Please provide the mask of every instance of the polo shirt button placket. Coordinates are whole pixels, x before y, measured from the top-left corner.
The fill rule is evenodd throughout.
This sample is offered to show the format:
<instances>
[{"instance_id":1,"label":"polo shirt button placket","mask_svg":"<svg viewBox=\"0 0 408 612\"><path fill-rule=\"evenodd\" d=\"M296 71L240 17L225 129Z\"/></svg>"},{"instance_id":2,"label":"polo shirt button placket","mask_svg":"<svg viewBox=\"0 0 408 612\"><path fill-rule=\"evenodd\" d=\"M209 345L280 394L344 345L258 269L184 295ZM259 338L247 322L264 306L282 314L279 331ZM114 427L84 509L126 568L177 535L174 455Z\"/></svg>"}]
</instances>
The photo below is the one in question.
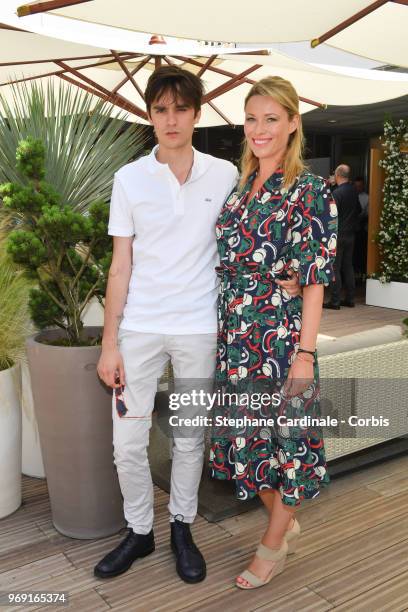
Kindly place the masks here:
<instances>
[{"instance_id":1,"label":"polo shirt button placket","mask_svg":"<svg viewBox=\"0 0 408 612\"><path fill-rule=\"evenodd\" d=\"M178 215L183 215L184 213L184 190L182 185L178 185L176 190L175 199L175 214Z\"/></svg>"}]
</instances>

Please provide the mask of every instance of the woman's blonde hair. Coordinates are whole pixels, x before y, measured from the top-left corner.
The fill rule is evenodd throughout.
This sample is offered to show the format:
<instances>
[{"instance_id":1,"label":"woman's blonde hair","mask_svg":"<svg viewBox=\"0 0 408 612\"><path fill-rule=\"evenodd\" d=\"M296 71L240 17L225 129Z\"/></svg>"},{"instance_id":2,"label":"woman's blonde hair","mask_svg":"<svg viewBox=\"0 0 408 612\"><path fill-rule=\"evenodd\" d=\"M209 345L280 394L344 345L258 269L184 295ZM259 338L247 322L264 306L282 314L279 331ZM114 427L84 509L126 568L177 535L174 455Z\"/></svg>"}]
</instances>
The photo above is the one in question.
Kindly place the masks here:
<instances>
[{"instance_id":1,"label":"woman's blonde hair","mask_svg":"<svg viewBox=\"0 0 408 612\"><path fill-rule=\"evenodd\" d=\"M245 108L250 98L256 95L269 96L284 107L289 116L289 120L292 120L295 115L299 115L299 123L297 128L289 137L287 150L283 162L283 169L284 173L283 186L288 189L305 167L303 160L303 155L304 139L301 118L299 112L299 99L296 91L290 82L278 76L271 76L262 79L255 83L251 88L245 99ZM258 159L251 150L245 139L241 161L241 174L240 187L242 188L248 180L249 176L259 168L259 163Z\"/></svg>"}]
</instances>

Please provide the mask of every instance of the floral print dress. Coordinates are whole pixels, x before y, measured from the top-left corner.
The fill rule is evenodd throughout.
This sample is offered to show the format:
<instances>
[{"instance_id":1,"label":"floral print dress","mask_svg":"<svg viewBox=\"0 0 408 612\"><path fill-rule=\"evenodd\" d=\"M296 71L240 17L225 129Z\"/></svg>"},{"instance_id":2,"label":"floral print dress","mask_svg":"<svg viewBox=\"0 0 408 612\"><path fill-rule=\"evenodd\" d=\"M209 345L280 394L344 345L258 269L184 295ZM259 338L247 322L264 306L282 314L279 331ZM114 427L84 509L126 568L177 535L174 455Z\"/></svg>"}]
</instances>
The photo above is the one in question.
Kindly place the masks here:
<instances>
[{"instance_id":1,"label":"floral print dress","mask_svg":"<svg viewBox=\"0 0 408 612\"><path fill-rule=\"evenodd\" d=\"M283 385L299 345L302 322L302 297L290 297L275 281L291 268L299 272L300 285L327 284L332 280L337 236L337 209L324 179L304 171L288 191L283 188L283 171L278 169L252 199L247 201L255 176L251 176L243 189L232 193L224 205L217 222L216 233L220 258L220 289L218 305L218 335L216 381L218 389L225 393L237 391L255 397L255 391L279 391L280 402L272 414L290 416L319 415L319 389L317 357L315 361L313 382L301 396L285 398ZM216 479L235 480L237 499L250 499L263 489L271 488L279 491L284 504L294 506L319 494L319 485L329 483L322 432L319 427L294 427L290 429L278 425L264 426L262 417L271 416L271 405L265 407L244 401L227 406L222 401L214 416L232 416L232 421L213 426L210 459L211 475ZM238 418L245 415L260 418L260 424L240 426Z\"/></svg>"}]
</instances>

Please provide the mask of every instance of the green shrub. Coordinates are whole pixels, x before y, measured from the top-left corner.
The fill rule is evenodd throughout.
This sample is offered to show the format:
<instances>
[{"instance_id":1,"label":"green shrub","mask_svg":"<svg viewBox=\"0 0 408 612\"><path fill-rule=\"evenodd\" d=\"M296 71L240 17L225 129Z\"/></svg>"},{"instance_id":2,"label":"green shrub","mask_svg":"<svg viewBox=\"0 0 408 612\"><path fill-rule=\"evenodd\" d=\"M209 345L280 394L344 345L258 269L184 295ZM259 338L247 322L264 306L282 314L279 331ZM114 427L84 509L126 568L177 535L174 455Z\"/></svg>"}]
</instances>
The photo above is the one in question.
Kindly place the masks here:
<instances>
[{"instance_id":1,"label":"green shrub","mask_svg":"<svg viewBox=\"0 0 408 612\"><path fill-rule=\"evenodd\" d=\"M90 300L96 297L102 303L106 288L106 272L110 265L112 252L112 240L107 234L109 206L106 202L96 201L89 205L87 213L76 212L71 206L64 204L59 194L43 178L45 174L45 147L40 141L29 138L19 144L16 154L16 167L23 180L19 183L7 183L0 186L0 193L5 209L20 219L18 227L10 232L6 240L7 250L12 259L24 269L27 277L35 280L36 287L30 290L29 307L33 322L41 329L57 326L66 332L62 343L72 346L82 345L88 341L83 336L83 313Z\"/></svg>"}]
</instances>

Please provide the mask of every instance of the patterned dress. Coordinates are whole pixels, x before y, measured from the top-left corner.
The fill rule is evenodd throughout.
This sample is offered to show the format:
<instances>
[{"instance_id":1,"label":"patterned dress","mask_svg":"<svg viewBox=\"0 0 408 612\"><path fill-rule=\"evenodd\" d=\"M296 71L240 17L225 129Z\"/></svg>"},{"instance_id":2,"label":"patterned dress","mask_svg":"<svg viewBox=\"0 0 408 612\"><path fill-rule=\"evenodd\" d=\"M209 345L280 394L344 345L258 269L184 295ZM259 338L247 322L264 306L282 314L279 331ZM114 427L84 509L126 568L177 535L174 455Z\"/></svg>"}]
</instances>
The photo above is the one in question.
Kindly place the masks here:
<instances>
[{"instance_id":1,"label":"patterned dress","mask_svg":"<svg viewBox=\"0 0 408 612\"><path fill-rule=\"evenodd\" d=\"M255 176L251 176L243 189L230 195L219 216L216 229L220 261L220 291L218 305L218 339L216 380L218 391L225 394L238 392L240 397L260 397L260 391L276 391L280 400L273 410L271 402L264 405L251 401L220 402L213 416L233 417L226 426L225 422L213 426L210 459L211 476L218 479L235 480L238 499L251 499L262 489L271 488L280 491L283 503L290 506L299 505L300 500L313 498L319 494L319 485L329 483L321 427L294 427L276 426L277 416L300 417L307 415L319 416L319 387L317 358L314 368L314 381L300 397L285 398L283 385L299 344L302 324L302 297L291 297L274 281L290 268L298 271L301 285L318 284L327 285L333 276L333 265L336 247L337 209L324 179L304 171L289 190L283 189L283 171L278 169L266 182L250 202L248 198ZM260 425L240 424L238 420L246 415L259 418ZM261 418L273 415L275 424L266 426Z\"/></svg>"}]
</instances>

